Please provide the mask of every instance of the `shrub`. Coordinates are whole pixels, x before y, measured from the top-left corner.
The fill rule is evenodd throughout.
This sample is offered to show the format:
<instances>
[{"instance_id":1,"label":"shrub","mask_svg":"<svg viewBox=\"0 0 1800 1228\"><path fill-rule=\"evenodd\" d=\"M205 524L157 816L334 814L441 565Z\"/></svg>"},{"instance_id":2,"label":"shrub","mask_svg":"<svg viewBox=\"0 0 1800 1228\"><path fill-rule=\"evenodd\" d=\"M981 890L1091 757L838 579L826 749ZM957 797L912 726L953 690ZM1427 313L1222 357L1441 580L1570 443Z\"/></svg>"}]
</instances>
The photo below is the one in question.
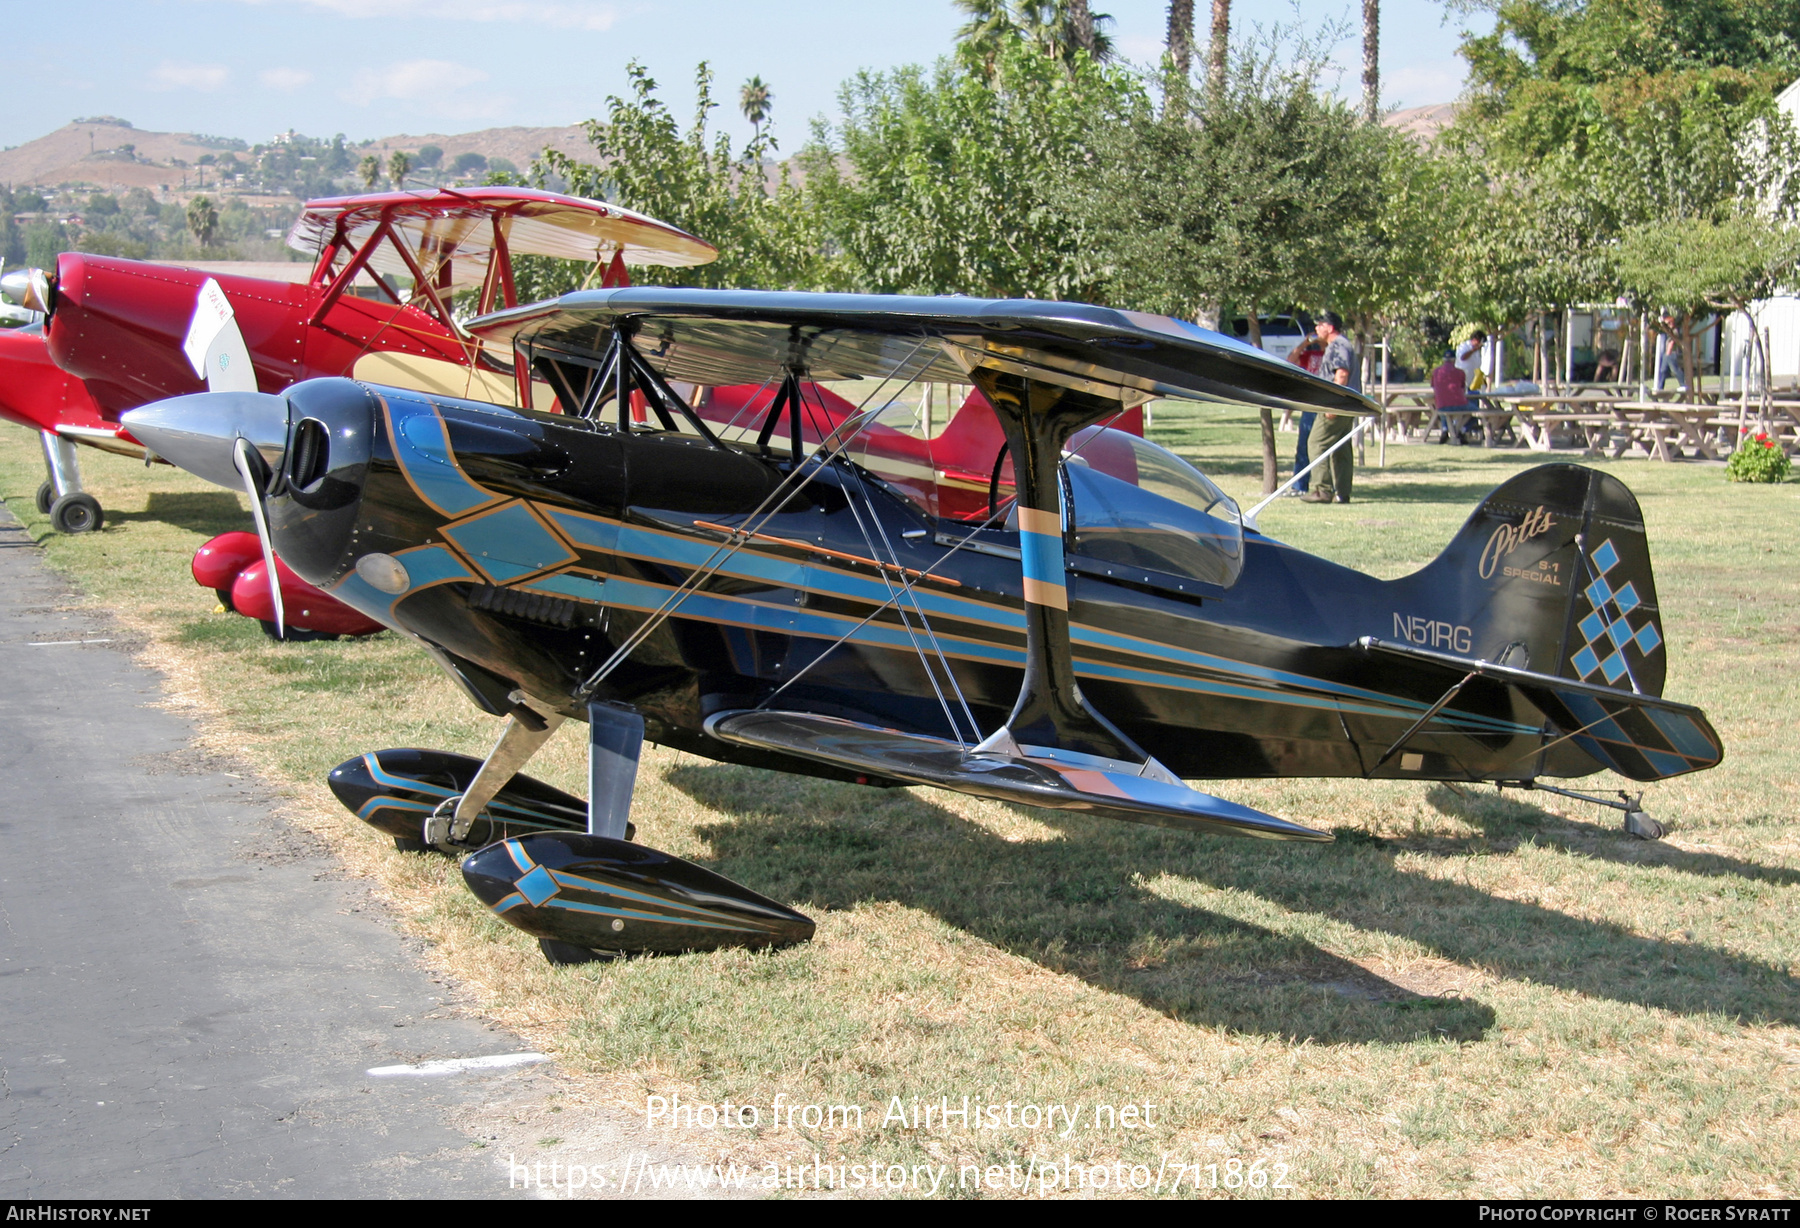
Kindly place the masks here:
<instances>
[{"instance_id":1,"label":"shrub","mask_svg":"<svg viewBox=\"0 0 1800 1228\"><path fill-rule=\"evenodd\" d=\"M1732 481L1778 483L1785 479L1791 467L1791 463L1780 445L1766 434L1760 433L1753 436L1746 436L1728 460L1727 470L1728 479Z\"/></svg>"}]
</instances>

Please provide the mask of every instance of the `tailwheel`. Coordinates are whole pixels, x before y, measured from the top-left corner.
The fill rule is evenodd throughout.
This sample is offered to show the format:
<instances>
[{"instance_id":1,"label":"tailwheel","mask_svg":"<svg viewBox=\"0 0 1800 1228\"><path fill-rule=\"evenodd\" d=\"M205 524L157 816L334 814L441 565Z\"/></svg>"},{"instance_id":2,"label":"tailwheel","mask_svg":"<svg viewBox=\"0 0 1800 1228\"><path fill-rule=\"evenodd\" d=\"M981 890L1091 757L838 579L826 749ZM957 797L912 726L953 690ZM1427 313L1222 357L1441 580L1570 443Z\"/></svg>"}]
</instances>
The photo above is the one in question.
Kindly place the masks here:
<instances>
[{"instance_id":1,"label":"tailwheel","mask_svg":"<svg viewBox=\"0 0 1800 1228\"><path fill-rule=\"evenodd\" d=\"M48 510L52 525L57 531L67 534L77 534L97 530L102 526L104 517L101 506L93 496L78 492L65 495L55 501Z\"/></svg>"},{"instance_id":2,"label":"tailwheel","mask_svg":"<svg viewBox=\"0 0 1800 1228\"><path fill-rule=\"evenodd\" d=\"M46 481L40 485L36 492L35 499L36 510L43 515L49 514L56 499L55 487L52 482Z\"/></svg>"}]
</instances>

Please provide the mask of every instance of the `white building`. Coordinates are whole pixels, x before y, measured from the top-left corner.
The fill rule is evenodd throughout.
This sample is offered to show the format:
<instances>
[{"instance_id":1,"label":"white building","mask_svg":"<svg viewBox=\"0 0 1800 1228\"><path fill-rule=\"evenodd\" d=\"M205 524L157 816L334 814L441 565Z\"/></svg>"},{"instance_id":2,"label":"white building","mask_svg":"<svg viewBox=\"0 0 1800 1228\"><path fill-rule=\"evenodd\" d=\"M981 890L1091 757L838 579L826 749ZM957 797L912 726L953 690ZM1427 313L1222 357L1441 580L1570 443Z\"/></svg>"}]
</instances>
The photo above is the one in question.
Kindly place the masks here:
<instances>
[{"instance_id":1,"label":"white building","mask_svg":"<svg viewBox=\"0 0 1800 1228\"><path fill-rule=\"evenodd\" d=\"M1800 383L1800 296L1791 293L1758 302L1752 306L1758 329L1764 333L1767 340L1772 384L1779 386ZM1757 368L1748 322L1743 313L1732 313L1725 321L1720 370L1732 388L1740 387L1738 381L1747 378L1754 384ZM1800 78L1777 95L1777 105L1800 130Z\"/></svg>"}]
</instances>

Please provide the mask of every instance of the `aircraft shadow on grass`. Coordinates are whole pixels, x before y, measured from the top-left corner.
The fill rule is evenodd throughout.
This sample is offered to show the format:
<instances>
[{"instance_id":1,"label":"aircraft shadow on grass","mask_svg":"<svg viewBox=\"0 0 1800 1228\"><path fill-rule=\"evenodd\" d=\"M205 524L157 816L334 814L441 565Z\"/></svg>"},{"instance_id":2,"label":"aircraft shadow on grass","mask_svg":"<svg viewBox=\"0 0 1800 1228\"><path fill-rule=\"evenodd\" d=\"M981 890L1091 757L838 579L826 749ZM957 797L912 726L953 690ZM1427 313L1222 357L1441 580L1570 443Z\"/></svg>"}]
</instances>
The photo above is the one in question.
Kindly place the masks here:
<instances>
[{"instance_id":1,"label":"aircraft shadow on grass","mask_svg":"<svg viewBox=\"0 0 1800 1228\"><path fill-rule=\"evenodd\" d=\"M209 536L250 526L251 521L238 496L224 491L204 492L151 492L142 511L108 510L107 525L138 522L166 524Z\"/></svg>"},{"instance_id":2,"label":"aircraft shadow on grass","mask_svg":"<svg viewBox=\"0 0 1800 1228\"><path fill-rule=\"evenodd\" d=\"M670 784L737 821L704 828L718 872L768 885L773 896L831 910L882 900L916 907L1003 949L1135 999L1178 1020L1329 1044L1481 1039L1496 1020L1492 1007L1464 996L1425 996L1383 979L1311 942L1164 898L1142 885L1164 871L1216 888L1246 892L1284 908L1409 940L1462 967L1652 1009L1793 1024L1800 1021L1792 977L1778 968L1697 943L1664 940L1398 868L1399 848L1345 831L1336 845L1265 847L1052 812L1019 811L1061 830L1062 840L1011 843L920 797L864 795L875 824L802 813L771 814L766 794L728 768L687 765L669 772Z\"/></svg>"},{"instance_id":3,"label":"aircraft shadow on grass","mask_svg":"<svg viewBox=\"0 0 1800 1228\"><path fill-rule=\"evenodd\" d=\"M1723 855L1685 851L1660 842L1646 843L1621 839L1618 827L1586 822L1556 815L1523 801L1486 794L1467 799L1440 784L1429 788L1424 799L1438 811L1482 828L1481 845L1491 851L1507 852L1527 842L1597 860L1644 868L1665 867L1682 873L1705 877L1738 878L1781 886L1800 885L1800 872L1777 866L1769 866ZM1462 848L1474 842L1467 840L1431 841L1431 849Z\"/></svg>"},{"instance_id":4,"label":"aircraft shadow on grass","mask_svg":"<svg viewBox=\"0 0 1800 1228\"><path fill-rule=\"evenodd\" d=\"M856 793L879 810L878 825L771 812L747 770L683 765L669 774L670 783L703 804L733 815L735 821L702 829L715 851L712 868L774 886L774 895L834 911L881 900L917 907L994 945L1185 1021L1325 1043L1401 1042L1423 1038L1478 1039L1494 1024L1493 1009L1472 999L1416 993L1301 939L1163 898L1138 881L1164 870L1189 876L1218 844L1186 835L1040 811L1019 812L1063 829L1063 840L1011 843L929 801L902 793Z\"/></svg>"}]
</instances>

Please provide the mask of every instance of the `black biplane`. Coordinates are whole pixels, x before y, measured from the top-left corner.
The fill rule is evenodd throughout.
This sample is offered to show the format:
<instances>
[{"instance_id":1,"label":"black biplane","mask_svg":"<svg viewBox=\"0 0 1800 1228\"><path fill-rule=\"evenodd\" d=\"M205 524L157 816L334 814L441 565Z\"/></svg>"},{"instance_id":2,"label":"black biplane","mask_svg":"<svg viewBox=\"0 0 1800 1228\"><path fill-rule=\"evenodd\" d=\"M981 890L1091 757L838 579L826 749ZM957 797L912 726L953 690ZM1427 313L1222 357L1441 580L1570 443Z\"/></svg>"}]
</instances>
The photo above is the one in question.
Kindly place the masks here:
<instances>
[{"instance_id":1,"label":"black biplane","mask_svg":"<svg viewBox=\"0 0 1800 1228\"><path fill-rule=\"evenodd\" d=\"M716 874L638 843L628 813L643 738L721 760L878 786L926 784L1009 801L1209 832L1321 841L1330 835L1190 788L1184 780L1292 776L1478 781L1528 788L1605 769L1644 782L1714 766L1721 743L1699 709L1660 699L1666 658L1642 516L1629 490L1608 475L1565 463L1526 470L1487 496L1438 559L1411 577L1382 582L1255 533L1220 487L1178 456L1111 424L1160 397L1367 416L1371 402L1225 336L1162 317L1066 303L638 288L581 293L476 319L470 332L556 390L562 413L510 408L342 379L309 380L280 394L218 393L175 398L128 414L128 427L157 453L210 480L251 491L277 554L305 579L418 641L504 730L486 761L420 749L375 750L336 768L330 783L345 805L407 847L459 850L473 892L560 961L618 952L780 944L811 936L809 919ZM586 803L518 772L565 719L589 722L591 779ZM1655 824L1627 797L1627 828L1652 836Z\"/></svg>"}]
</instances>

